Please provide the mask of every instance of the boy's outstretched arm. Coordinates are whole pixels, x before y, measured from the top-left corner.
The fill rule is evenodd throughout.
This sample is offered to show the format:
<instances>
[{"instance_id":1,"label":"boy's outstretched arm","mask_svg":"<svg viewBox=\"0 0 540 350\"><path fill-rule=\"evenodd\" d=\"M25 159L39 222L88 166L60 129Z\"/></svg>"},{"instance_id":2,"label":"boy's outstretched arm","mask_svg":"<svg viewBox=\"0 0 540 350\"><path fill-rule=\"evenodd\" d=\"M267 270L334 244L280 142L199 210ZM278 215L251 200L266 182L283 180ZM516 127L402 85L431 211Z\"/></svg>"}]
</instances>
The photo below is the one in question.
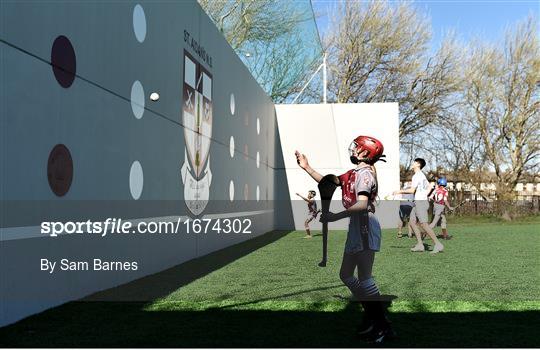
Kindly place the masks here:
<instances>
[{"instance_id":1,"label":"boy's outstretched arm","mask_svg":"<svg viewBox=\"0 0 540 350\"><path fill-rule=\"evenodd\" d=\"M296 193L296 195L303 199L305 201L311 203L311 202L312 201L298 193Z\"/></svg>"},{"instance_id":2,"label":"boy's outstretched arm","mask_svg":"<svg viewBox=\"0 0 540 350\"><path fill-rule=\"evenodd\" d=\"M415 194L416 190L416 187L409 187L411 188L400 190L395 191L394 190L393 195L402 194Z\"/></svg>"},{"instance_id":3,"label":"boy's outstretched arm","mask_svg":"<svg viewBox=\"0 0 540 350\"><path fill-rule=\"evenodd\" d=\"M308 160L306 156L298 151L295 151L295 154L298 165L303 169L318 183L319 183L323 176L312 168L311 167L308 162Z\"/></svg>"}]
</instances>

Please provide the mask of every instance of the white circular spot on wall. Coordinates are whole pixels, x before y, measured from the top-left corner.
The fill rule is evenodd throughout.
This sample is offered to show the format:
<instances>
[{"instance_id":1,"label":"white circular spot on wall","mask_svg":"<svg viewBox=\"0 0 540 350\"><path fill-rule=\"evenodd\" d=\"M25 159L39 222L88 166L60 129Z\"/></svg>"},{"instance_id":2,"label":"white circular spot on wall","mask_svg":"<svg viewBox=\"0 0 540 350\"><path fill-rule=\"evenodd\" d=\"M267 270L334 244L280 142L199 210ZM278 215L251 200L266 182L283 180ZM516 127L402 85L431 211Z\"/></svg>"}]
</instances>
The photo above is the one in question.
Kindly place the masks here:
<instances>
[{"instance_id":1,"label":"white circular spot on wall","mask_svg":"<svg viewBox=\"0 0 540 350\"><path fill-rule=\"evenodd\" d=\"M257 152L256 157L256 165L258 169L260 166L260 156L259 152Z\"/></svg>"},{"instance_id":2,"label":"white circular spot on wall","mask_svg":"<svg viewBox=\"0 0 540 350\"><path fill-rule=\"evenodd\" d=\"M131 166L129 178L129 184L130 190L132 197L136 200L140 198L143 188L144 181L142 165L138 161L134 161Z\"/></svg>"},{"instance_id":3,"label":"white circular spot on wall","mask_svg":"<svg viewBox=\"0 0 540 350\"><path fill-rule=\"evenodd\" d=\"M260 133L260 120L261 119L257 118L256 125L257 131L257 135L261 134Z\"/></svg>"},{"instance_id":4,"label":"white circular spot on wall","mask_svg":"<svg viewBox=\"0 0 540 350\"><path fill-rule=\"evenodd\" d=\"M145 99L144 90L142 84L137 80L132 84L131 95L131 107L134 115L137 119L141 119L143 115L144 111L145 103Z\"/></svg>"},{"instance_id":5,"label":"white circular spot on wall","mask_svg":"<svg viewBox=\"0 0 540 350\"><path fill-rule=\"evenodd\" d=\"M147 27L145 15L144 11L141 5L137 4L134 8L133 13L133 27L136 38L141 44L145 39Z\"/></svg>"},{"instance_id":6,"label":"white circular spot on wall","mask_svg":"<svg viewBox=\"0 0 540 350\"><path fill-rule=\"evenodd\" d=\"M229 196L231 203L234 199L234 183L231 179L229 187Z\"/></svg>"},{"instance_id":7,"label":"white circular spot on wall","mask_svg":"<svg viewBox=\"0 0 540 350\"><path fill-rule=\"evenodd\" d=\"M234 138L232 135L230 138L230 143L229 147L231 159L232 158L234 157L235 147Z\"/></svg>"},{"instance_id":8,"label":"white circular spot on wall","mask_svg":"<svg viewBox=\"0 0 540 350\"><path fill-rule=\"evenodd\" d=\"M235 99L234 94L231 93L230 98L230 107L231 115L234 115L235 113Z\"/></svg>"},{"instance_id":9,"label":"white circular spot on wall","mask_svg":"<svg viewBox=\"0 0 540 350\"><path fill-rule=\"evenodd\" d=\"M256 197L257 203L260 199L260 189L258 185L256 188Z\"/></svg>"}]
</instances>

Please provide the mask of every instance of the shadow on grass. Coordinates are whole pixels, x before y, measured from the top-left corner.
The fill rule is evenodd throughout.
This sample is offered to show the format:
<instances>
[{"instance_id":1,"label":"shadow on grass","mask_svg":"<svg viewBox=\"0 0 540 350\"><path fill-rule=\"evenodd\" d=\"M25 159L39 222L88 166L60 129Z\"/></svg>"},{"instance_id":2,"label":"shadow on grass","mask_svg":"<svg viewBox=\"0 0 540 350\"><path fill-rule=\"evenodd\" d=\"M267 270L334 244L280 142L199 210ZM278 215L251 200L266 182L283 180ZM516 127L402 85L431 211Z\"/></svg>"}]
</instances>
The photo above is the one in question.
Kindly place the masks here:
<instances>
[{"instance_id":1,"label":"shadow on grass","mask_svg":"<svg viewBox=\"0 0 540 350\"><path fill-rule=\"evenodd\" d=\"M353 330L360 317L357 305L349 304L341 311L332 312L304 311L224 310L216 309L205 311L144 311L145 303L125 302L72 302L0 329L0 346L5 347L363 347L368 346L354 337ZM387 347L539 347L536 328L540 320L540 311L525 311L524 312L446 313L391 313L390 317L399 336L397 340L387 343Z\"/></svg>"},{"instance_id":2,"label":"shadow on grass","mask_svg":"<svg viewBox=\"0 0 540 350\"><path fill-rule=\"evenodd\" d=\"M358 303L343 303L344 309L334 312L285 310L275 311L242 309L254 302L247 302L231 306L200 311L174 309L170 310L147 311L147 301L158 299L199 278L226 265L247 254L286 235L288 231L274 232L185 263L162 272L92 296L82 301L72 302L25 319L7 327L0 328L0 347L367 347L368 345L355 338L353 331L361 316ZM540 347L536 328L540 322L540 311L469 312L465 313L451 312L439 313L427 312L423 304L413 305L414 312L391 312L390 317L400 338L386 345L390 347ZM95 301L119 298L125 300L130 297L141 302ZM339 285L319 285L317 290L331 290ZM313 309L321 310L316 304Z\"/></svg>"},{"instance_id":3,"label":"shadow on grass","mask_svg":"<svg viewBox=\"0 0 540 350\"><path fill-rule=\"evenodd\" d=\"M278 297L274 297L264 298L233 304L228 305L219 307L216 307L216 309L233 308L244 306L257 304L263 302L270 301L274 301L285 298L289 298L293 296L297 296L302 294L309 293L316 291L330 290L343 287L341 283L337 284L333 284L326 286L315 288L303 290L298 292L286 293Z\"/></svg>"},{"instance_id":4,"label":"shadow on grass","mask_svg":"<svg viewBox=\"0 0 540 350\"><path fill-rule=\"evenodd\" d=\"M290 231L274 231L240 243L189 261L165 270L107 290L95 293L83 299L83 301L152 301L166 296L180 288L204 276L229 264L242 257L287 235Z\"/></svg>"}]
</instances>

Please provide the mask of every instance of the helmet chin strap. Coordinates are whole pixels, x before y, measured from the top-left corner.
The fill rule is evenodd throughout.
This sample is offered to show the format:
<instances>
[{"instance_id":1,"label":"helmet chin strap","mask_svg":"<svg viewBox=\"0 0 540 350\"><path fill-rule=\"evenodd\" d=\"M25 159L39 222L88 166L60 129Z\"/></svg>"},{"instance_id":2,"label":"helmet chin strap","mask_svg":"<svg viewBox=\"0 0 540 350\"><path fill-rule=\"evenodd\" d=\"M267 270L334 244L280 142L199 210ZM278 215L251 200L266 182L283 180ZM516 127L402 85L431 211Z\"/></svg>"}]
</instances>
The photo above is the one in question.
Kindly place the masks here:
<instances>
[{"instance_id":1,"label":"helmet chin strap","mask_svg":"<svg viewBox=\"0 0 540 350\"><path fill-rule=\"evenodd\" d=\"M362 162L373 165L374 164L378 161L381 161L386 162L385 158L384 160L383 158L387 157L385 155L381 155L373 158L359 158L355 156L350 156L350 159L352 163L356 165Z\"/></svg>"}]
</instances>

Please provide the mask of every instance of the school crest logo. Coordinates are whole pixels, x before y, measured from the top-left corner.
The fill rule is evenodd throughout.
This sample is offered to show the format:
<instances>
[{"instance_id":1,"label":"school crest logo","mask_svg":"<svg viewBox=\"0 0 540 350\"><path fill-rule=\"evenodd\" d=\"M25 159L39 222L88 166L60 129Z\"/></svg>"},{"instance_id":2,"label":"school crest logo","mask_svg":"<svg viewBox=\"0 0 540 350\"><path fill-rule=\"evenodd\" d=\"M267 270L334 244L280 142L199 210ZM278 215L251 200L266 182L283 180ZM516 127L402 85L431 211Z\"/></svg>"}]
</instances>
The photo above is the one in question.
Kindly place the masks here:
<instances>
[{"instance_id":1,"label":"school crest logo","mask_svg":"<svg viewBox=\"0 0 540 350\"><path fill-rule=\"evenodd\" d=\"M184 128L185 146L185 159L181 169L181 175L184 186L184 196L187 208L195 215L201 214L207 206L212 178L209 153L210 149L212 132L212 75L196 60L186 51L184 51L184 72L182 118Z\"/></svg>"}]
</instances>

